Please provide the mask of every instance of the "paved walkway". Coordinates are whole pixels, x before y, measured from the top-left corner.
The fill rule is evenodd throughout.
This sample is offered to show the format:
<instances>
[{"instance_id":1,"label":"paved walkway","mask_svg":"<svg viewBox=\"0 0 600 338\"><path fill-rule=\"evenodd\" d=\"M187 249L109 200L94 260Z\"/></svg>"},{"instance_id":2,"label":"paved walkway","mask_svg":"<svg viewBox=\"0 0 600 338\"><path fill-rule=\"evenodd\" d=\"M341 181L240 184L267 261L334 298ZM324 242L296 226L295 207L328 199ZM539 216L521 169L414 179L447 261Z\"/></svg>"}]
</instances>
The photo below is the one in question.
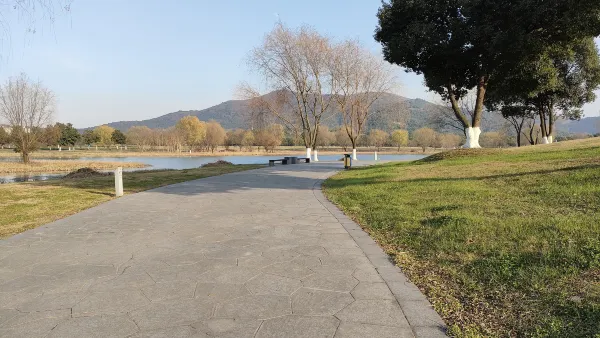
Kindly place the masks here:
<instances>
[{"instance_id":1,"label":"paved walkway","mask_svg":"<svg viewBox=\"0 0 600 338\"><path fill-rule=\"evenodd\" d=\"M0 242L0 337L426 337L443 336L443 323L420 292L387 259L379 247L355 224L324 199L319 189L321 181L341 167L338 163L274 167L187 182L121 198Z\"/></svg>"}]
</instances>

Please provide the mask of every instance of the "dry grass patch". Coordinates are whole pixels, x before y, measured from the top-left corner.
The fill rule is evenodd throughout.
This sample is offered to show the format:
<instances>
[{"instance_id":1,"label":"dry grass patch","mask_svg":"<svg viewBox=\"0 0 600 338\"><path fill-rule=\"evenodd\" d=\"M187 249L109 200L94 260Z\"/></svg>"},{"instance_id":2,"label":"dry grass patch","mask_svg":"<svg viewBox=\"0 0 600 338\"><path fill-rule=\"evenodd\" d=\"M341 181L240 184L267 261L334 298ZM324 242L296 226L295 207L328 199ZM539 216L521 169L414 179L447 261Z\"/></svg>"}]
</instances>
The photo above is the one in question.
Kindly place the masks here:
<instances>
[{"instance_id":1,"label":"dry grass patch","mask_svg":"<svg viewBox=\"0 0 600 338\"><path fill-rule=\"evenodd\" d=\"M119 167L131 169L132 168L143 168L148 166L142 163L128 162L112 162L90 161L64 160L35 160L28 164L24 164L20 162L8 162L0 161L0 174L36 173L44 173L67 172L83 168L90 168L96 170L113 170Z\"/></svg>"}]
</instances>

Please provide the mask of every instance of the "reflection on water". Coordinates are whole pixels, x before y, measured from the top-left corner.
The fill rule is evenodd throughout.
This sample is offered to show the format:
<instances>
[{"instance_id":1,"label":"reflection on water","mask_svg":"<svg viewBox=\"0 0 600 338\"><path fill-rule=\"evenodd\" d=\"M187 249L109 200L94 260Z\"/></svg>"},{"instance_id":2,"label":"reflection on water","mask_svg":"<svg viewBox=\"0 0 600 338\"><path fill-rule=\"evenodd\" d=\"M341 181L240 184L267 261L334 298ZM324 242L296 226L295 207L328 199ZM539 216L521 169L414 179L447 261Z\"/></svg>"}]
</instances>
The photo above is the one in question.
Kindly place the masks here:
<instances>
[{"instance_id":1,"label":"reflection on water","mask_svg":"<svg viewBox=\"0 0 600 338\"><path fill-rule=\"evenodd\" d=\"M26 174L10 175L0 176L0 184L21 182L44 181L50 179L60 178L66 175L64 174L57 174L54 173L50 174Z\"/></svg>"},{"instance_id":2,"label":"reflection on water","mask_svg":"<svg viewBox=\"0 0 600 338\"><path fill-rule=\"evenodd\" d=\"M135 162L147 164L151 167L144 168L137 168L132 170L174 169L178 170L183 169L197 168L204 164L222 160L228 161L234 164L268 164L268 160L281 158L285 156L211 156L209 157L107 157L101 158L87 157L68 159L60 159L63 161L73 160L103 162ZM16 175L0 176L0 183L22 182L29 181L38 181L61 177L66 174L31 174L29 175ZM426 157L423 155L390 155L382 154L377 157L382 161L407 161L420 159ZM343 157L342 153L333 155L319 155L319 161L338 161ZM358 154L358 160L369 161L373 160L373 154ZM0 158L0 161L12 161L15 159Z\"/></svg>"}]
</instances>

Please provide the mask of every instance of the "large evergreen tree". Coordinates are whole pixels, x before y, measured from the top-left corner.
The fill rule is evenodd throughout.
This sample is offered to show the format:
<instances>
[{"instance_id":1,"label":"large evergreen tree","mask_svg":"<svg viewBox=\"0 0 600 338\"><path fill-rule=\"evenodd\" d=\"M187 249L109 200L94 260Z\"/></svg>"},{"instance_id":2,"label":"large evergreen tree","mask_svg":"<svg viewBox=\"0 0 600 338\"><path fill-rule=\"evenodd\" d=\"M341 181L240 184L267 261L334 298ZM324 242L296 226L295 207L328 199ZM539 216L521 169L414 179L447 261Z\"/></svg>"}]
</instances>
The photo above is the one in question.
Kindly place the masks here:
<instances>
[{"instance_id":1,"label":"large evergreen tree","mask_svg":"<svg viewBox=\"0 0 600 338\"><path fill-rule=\"evenodd\" d=\"M592 37L565 43L550 45L545 52L534 58L523 60L512 73L498 80L497 84L490 92L488 104L492 109L500 109L505 117L520 119L530 117L533 111L539 121L543 143L551 143L557 118L576 120L580 119L583 114L581 109L584 104L595 101L596 96L594 92L600 85L600 55Z\"/></svg>"},{"instance_id":2,"label":"large evergreen tree","mask_svg":"<svg viewBox=\"0 0 600 338\"><path fill-rule=\"evenodd\" d=\"M600 0L511 0L507 1L487 0L392 0L383 4L378 13L379 25L376 30L375 39L382 44L384 56L388 61L404 67L409 71L424 75L426 86L450 102L457 118L466 130L467 140L465 147L479 147L478 141L486 94L489 86L493 86L495 81L511 73L522 60L535 57L545 52L547 46L576 39L600 35ZM474 88L477 95L475 109L470 120L460 109L459 100Z\"/></svg>"}]
</instances>

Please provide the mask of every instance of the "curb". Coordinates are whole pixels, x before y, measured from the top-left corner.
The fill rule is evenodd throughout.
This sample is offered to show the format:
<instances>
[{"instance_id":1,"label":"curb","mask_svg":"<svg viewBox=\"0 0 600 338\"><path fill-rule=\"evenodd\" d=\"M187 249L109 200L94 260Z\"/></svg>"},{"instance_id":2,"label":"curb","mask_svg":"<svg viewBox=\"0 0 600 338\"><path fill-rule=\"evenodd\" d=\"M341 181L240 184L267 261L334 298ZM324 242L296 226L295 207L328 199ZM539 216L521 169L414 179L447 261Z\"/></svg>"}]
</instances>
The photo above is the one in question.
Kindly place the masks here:
<instances>
[{"instance_id":1,"label":"curb","mask_svg":"<svg viewBox=\"0 0 600 338\"><path fill-rule=\"evenodd\" d=\"M372 238L355 222L347 216L324 196L321 186L323 181L313 186L313 193L317 199L342 225L369 259L394 295L402 310L410 326L413 333L416 338L428 338L447 337L445 323L427 299L421 292L417 286L410 282L402 272L400 268L393 263L390 258Z\"/></svg>"}]
</instances>

